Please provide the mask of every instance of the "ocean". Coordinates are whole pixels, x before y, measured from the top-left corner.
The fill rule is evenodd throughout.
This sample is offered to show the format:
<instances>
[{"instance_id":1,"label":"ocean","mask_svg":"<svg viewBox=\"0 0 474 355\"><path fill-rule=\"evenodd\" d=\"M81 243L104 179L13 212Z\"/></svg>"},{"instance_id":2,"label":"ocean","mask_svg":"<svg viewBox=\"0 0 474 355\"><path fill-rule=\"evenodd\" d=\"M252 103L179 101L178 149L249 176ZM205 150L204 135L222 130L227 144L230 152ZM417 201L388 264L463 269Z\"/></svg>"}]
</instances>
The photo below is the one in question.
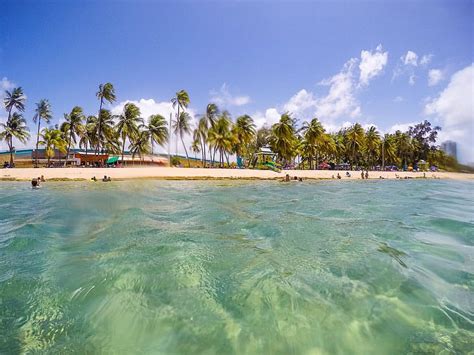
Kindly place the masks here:
<instances>
[{"instance_id":1,"label":"ocean","mask_svg":"<svg viewBox=\"0 0 474 355\"><path fill-rule=\"evenodd\" d=\"M0 353L83 353L242 354L355 354L466 353L473 350L474 328L474 183L460 181L412 180L283 182L245 181L187 181L45 182L40 190L32 190L27 182L0 182Z\"/></svg>"}]
</instances>

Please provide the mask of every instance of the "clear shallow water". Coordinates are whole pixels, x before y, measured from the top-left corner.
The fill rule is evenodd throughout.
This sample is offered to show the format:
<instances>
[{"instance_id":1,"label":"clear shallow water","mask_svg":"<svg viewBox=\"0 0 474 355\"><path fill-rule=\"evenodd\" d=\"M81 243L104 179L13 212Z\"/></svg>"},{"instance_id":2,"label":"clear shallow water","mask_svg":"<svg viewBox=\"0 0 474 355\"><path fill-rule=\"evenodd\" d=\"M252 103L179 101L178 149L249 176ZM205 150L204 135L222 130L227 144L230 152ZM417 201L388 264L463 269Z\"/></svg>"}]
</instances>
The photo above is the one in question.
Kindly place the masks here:
<instances>
[{"instance_id":1,"label":"clear shallow water","mask_svg":"<svg viewBox=\"0 0 474 355\"><path fill-rule=\"evenodd\" d=\"M341 354L464 353L471 351L474 334L474 183L445 181L316 182L312 183L143 181L102 183L46 183L41 190L32 191L26 183L1 183L0 188L0 353L45 352L167 353L246 354Z\"/></svg>"}]
</instances>

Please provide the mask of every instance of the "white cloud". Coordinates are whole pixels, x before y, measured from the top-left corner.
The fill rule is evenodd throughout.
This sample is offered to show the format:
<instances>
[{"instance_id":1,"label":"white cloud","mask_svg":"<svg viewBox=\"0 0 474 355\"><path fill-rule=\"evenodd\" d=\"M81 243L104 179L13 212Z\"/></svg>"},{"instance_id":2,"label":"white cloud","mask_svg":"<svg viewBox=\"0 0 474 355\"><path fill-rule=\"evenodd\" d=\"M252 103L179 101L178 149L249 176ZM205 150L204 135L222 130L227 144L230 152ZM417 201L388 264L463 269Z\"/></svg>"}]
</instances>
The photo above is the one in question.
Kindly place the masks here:
<instances>
[{"instance_id":1,"label":"white cloud","mask_svg":"<svg viewBox=\"0 0 474 355\"><path fill-rule=\"evenodd\" d=\"M430 69L428 73L428 85L430 86L434 86L438 84L443 78L443 73L441 70L437 69Z\"/></svg>"},{"instance_id":2,"label":"white cloud","mask_svg":"<svg viewBox=\"0 0 474 355\"><path fill-rule=\"evenodd\" d=\"M413 74L409 76L409 83L412 87L415 83L415 80L416 76Z\"/></svg>"},{"instance_id":3,"label":"white cloud","mask_svg":"<svg viewBox=\"0 0 474 355\"><path fill-rule=\"evenodd\" d=\"M402 96L398 96L394 98L393 101L393 102L397 103L405 101L404 100L404 98Z\"/></svg>"},{"instance_id":4,"label":"white cloud","mask_svg":"<svg viewBox=\"0 0 474 355\"><path fill-rule=\"evenodd\" d=\"M230 93L228 85L225 82L218 91L214 90L210 90L211 101L220 106L226 107L229 106L242 106L247 104L251 101L249 96L235 96Z\"/></svg>"},{"instance_id":5,"label":"white cloud","mask_svg":"<svg viewBox=\"0 0 474 355\"><path fill-rule=\"evenodd\" d=\"M405 55L401 57L402 62L406 65L417 66L418 64L418 55L414 52L410 50L409 49Z\"/></svg>"},{"instance_id":6,"label":"white cloud","mask_svg":"<svg viewBox=\"0 0 474 355\"><path fill-rule=\"evenodd\" d=\"M440 93L438 97L431 100L427 103L424 110L425 114L436 116L442 124L443 131L440 135L440 140L451 139L458 143L459 159L465 162L470 161L474 161L474 148L473 144L474 130L474 64L471 65L453 74L447 87Z\"/></svg>"},{"instance_id":7,"label":"white cloud","mask_svg":"<svg viewBox=\"0 0 474 355\"><path fill-rule=\"evenodd\" d=\"M111 112L116 115L122 113L124 105L127 103L132 103L140 108L141 116L146 121L152 114L159 114L166 118L168 123L171 115L174 120L175 116L175 111L172 106L171 102L167 101L158 102L153 99L141 99L139 100L126 100L119 103L111 108ZM176 139L175 135L171 135L171 153L174 154L177 146L178 154L184 155L184 150L181 141ZM191 125L193 129L196 125L195 111L189 107L186 111L191 115ZM192 156L189 148L192 142L192 136L190 135L183 138L189 155ZM166 153L168 150L168 144L163 147L155 147L155 152Z\"/></svg>"},{"instance_id":8,"label":"white cloud","mask_svg":"<svg viewBox=\"0 0 474 355\"><path fill-rule=\"evenodd\" d=\"M15 87L15 83L12 82L5 77L3 77L0 81L0 88L2 92L1 94L3 95L3 93L5 90L9 90Z\"/></svg>"},{"instance_id":9,"label":"white cloud","mask_svg":"<svg viewBox=\"0 0 474 355\"><path fill-rule=\"evenodd\" d=\"M412 127L416 125L418 123L414 122L411 122L407 123L399 123L392 126L385 132L388 133L394 133L397 131L405 132L408 131L409 127Z\"/></svg>"},{"instance_id":10,"label":"white cloud","mask_svg":"<svg viewBox=\"0 0 474 355\"><path fill-rule=\"evenodd\" d=\"M380 74L387 63L388 59L388 52L383 50L382 45L378 45L375 51L361 50L361 60L359 65L360 73L359 81L361 85L367 85L370 80Z\"/></svg>"},{"instance_id":11,"label":"white cloud","mask_svg":"<svg viewBox=\"0 0 474 355\"><path fill-rule=\"evenodd\" d=\"M270 127L275 123L277 123L280 119L281 115L276 108L270 108L265 111L265 113L257 112L256 113L252 115L252 117L257 128L260 128L264 126Z\"/></svg>"},{"instance_id":12,"label":"white cloud","mask_svg":"<svg viewBox=\"0 0 474 355\"><path fill-rule=\"evenodd\" d=\"M434 54L427 54L426 56L426 54L422 56L419 62L421 66L422 65L426 65L430 63L432 59L433 55Z\"/></svg>"}]
</instances>

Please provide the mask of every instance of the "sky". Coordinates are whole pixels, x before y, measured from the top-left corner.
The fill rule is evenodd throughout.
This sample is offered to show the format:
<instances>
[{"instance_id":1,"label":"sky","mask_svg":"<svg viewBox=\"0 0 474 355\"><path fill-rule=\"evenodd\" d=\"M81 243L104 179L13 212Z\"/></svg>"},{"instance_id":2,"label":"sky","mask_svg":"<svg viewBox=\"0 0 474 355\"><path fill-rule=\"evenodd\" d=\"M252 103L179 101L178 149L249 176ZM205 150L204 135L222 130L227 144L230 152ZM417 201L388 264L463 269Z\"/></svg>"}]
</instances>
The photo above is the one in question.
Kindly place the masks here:
<instances>
[{"instance_id":1,"label":"sky","mask_svg":"<svg viewBox=\"0 0 474 355\"><path fill-rule=\"evenodd\" d=\"M100 83L112 82L116 90L118 101L108 107L118 114L126 102L135 102L141 108L143 118L158 112L168 117L172 109L169 100L180 88L188 91L191 101L189 111L193 118L204 112L207 103L214 102L231 113L233 118L245 113L253 117L258 127L275 123L283 112L289 111L301 123L317 116L330 132L358 121L366 127L374 125L383 133L402 129L426 119L443 128L439 141L450 139L457 142L460 162L474 162L474 28L474 2L470 0L428 1L269 1L126 1L44 1L0 0L0 92L21 85L27 97L27 108L24 115L31 127L32 137L27 146L34 147L35 138L32 119L36 102L46 97L51 103L54 115L53 124L62 122L64 114L79 104L88 115L97 113L99 104L95 94ZM0 123L5 121L6 113L0 110ZM3 141L0 149L7 149Z\"/></svg>"}]
</instances>

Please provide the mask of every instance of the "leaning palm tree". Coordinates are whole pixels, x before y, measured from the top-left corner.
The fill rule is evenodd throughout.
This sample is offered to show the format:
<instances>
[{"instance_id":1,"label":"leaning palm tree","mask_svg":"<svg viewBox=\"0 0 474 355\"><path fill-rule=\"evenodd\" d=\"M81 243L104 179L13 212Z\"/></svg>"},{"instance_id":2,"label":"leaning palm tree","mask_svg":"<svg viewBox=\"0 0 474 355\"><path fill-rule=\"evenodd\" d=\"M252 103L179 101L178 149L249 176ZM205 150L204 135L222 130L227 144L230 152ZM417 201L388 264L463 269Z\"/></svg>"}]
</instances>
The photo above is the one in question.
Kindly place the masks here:
<instances>
[{"instance_id":1,"label":"leaning palm tree","mask_svg":"<svg viewBox=\"0 0 474 355\"><path fill-rule=\"evenodd\" d=\"M10 119L13 109L15 109L19 112L24 112L25 108L25 104L26 98L21 87L16 87L11 92L7 90L5 92L5 96L3 101L5 109L8 113L7 122L9 118Z\"/></svg>"},{"instance_id":2,"label":"leaning palm tree","mask_svg":"<svg viewBox=\"0 0 474 355\"><path fill-rule=\"evenodd\" d=\"M117 116L118 122L115 128L117 132L120 136L122 141L121 160L123 164L124 160L124 155L125 145L127 138L131 141L137 135L139 130L138 127L143 124L143 119L139 116L141 115L140 110L134 103L128 103L124 105L123 113Z\"/></svg>"},{"instance_id":3,"label":"leaning palm tree","mask_svg":"<svg viewBox=\"0 0 474 355\"><path fill-rule=\"evenodd\" d=\"M188 154L185 143L183 137L185 137L183 136L191 133L191 129L190 122L191 118L189 114L186 112L181 112L181 113L173 125L173 130L174 134L178 137L179 136L186 154L186 158L188 163L188 167L190 167L190 164Z\"/></svg>"},{"instance_id":4,"label":"leaning palm tree","mask_svg":"<svg viewBox=\"0 0 474 355\"><path fill-rule=\"evenodd\" d=\"M176 120L177 122L180 118L180 110L185 111L188 106L190 102L190 99L188 94L185 90L181 90L176 93L176 96L171 99L171 101L173 108L177 108ZM176 138L176 155L177 153L177 146L178 148L177 136ZM171 120L170 122L170 132L171 130Z\"/></svg>"},{"instance_id":5,"label":"leaning palm tree","mask_svg":"<svg viewBox=\"0 0 474 355\"><path fill-rule=\"evenodd\" d=\"M214 125L214 126L209 129L209 142L214 149L212 160L213 162L215 159L215 153L219 150L219 164L222 168L224 164L224 157L226 157L228 162L228 158L225 153L231 151L233 142L232 127L232 123L228 114L225 110L217 120Z\"/></svg>"},{"instance_id":6,"label":"leaning palm tree","mask_svg":"<svg viewBox=\"0 0 474 355\"><path fill-rule=\"evenodd\" d=\"M148 120L147 130L148 130L150 136L151 148L151 154L153 154L154 143L159 144L157 145L163 146L168 140L169 135L166 120L163 116L159 114L155 114L150 116Z\"/></svg>"},{"instance_id":7,"label":"leaning palm tree","mask_svg":"<svg viewBox=\"0 0 474 355\"><path fill-rule=\"evenodd\" d=\"M134 137L133 135L130 146L130 150L132 154L132 158L134 159L135 155L139 156L141 161L142 161L143 155L149 153L150 151L150 142L149 131L145 130L141 130L143 131L139 131Z\"/></svg>"},{"instance_id":8,"label":"leaning palm tree","mask_svg":"<svg viewBox=\"0 0 474 355\"><path fill-rule=\"evenodd\" d=\"M60 153L66 153L67 149L66 150L67 143L63 136L63 132L58 129L50 128L44 128L40 136L41 140L39 141L39 145L45 145L45 152L47 159L47 166L50 167L50 159L55 156L55 150L59 150Z\"/></svg>"},{"instance_id":9,"label":"leaning palm tree","mask_svg":"<svg viewBox=\"0 0 474 355\"><path fill-rule=\"evenodd\" d=\"M202 160L202 166L205 167L206 163L206 147L208 138L208 134L209 128L207 118L204 116L199 119L197 126L194 131L193 134L193 140L199 142L200 146L200 151L203 153L201 154Z\"/></svg>"},{"instance_id":10,"label":"leaning palm tree","mask_svg":"<svg viewBox=\"0 0 474 355\"><path fill-rule=\"evenodd\" d=\"M42 119L45 123L49 123L52 117L51 106L48 100L42 98L36 105L35 114L33 117L33 122L37 124L37 136L35 154L35 167L39 166L38 165L38 146L40 133L41 121Z\"/></svg>"},{"instance_id":11,"label":"leaning palm tree","mask_svg":"<svg viewBox=\"0 0 474 355\"><path fill-rule=\"evenodd\" d=\"M73 143L75 144L77 141L76 137L81 135L85 128L83 124L85 117L82 108L76 105L69 114L64 114L65 122L61 126L61 130L65 135L67 143L67 150L66 159L64 165L65 167L67 164L67 160L69 156L71 145Z\"/></svg>"},{"instance_id":12,"label":"leaning palm tree","mask_svg":"<svg viewBox=\"0 0 474 355\"><path fill-rule=\"evenodd\" d=\"M0 127L2 130L0 133L0 140L5 140L9 148L10 156L10 166L13 166L14 164L13 154L15 149L13 145L13 140L14 138L25 144L29 138L28 128L26 125L26 121L21 114L15 112L11 114L6 123L0 123Z\"/></svg>"},{"instance_id":13,"label":"leaning palm tree","mask_svg":"<svg viewBox=\"0 0 474 355\"><path fill-rule=\"evenodd\" d=\"M108 101L109 103L113 103L116 99L115 93L115 89L111 83L99 84L99 89L96 95L100 102L98 118L98 125L97 134L99 138L102 134L103 124L101 114L104 101ZM96 154L100 153L99 152L100 148L102 142L98 139L96 150Z\"/></svg>"}]
</instances>

